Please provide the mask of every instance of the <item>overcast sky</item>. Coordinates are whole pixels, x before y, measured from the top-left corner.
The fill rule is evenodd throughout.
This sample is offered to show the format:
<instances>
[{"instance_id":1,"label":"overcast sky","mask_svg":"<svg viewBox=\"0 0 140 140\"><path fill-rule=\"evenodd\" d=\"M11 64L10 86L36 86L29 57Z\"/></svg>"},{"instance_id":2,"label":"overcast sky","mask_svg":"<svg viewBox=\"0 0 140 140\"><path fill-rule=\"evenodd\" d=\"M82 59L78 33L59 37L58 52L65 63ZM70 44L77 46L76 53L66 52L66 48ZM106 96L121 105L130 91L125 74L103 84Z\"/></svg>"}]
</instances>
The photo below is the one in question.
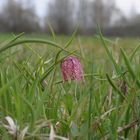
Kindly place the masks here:
<instances>
[{"instance_id":1,"label":"overcast sky","mask_svg":"<svg viewBox=\"0 0 140 140\"><path fill-rule=\"evenodd\" d=\"M116 5L126 14L124 15L128 15L130 14L132 10L131 11L132 7L136 10L136 12L140 13L140 0L116 0ZM33 0L32 1L34 1L36 10L38 14L38 15L42 17L45 13L46 6L47 4L50 0ZM0 0L0 6L2 6L2 4L4 1L5 0ZM23 1L25 0L21 0ZM30 0L27 0L29 1L30 1Z\"/></svg>"},{"instance_id":2,"label":"overcast sky","mask_svg":"<svg viewBox=\"0 0 140 140\"><path fill-rule=\"evenodd\" d=\"M127 15L129 15L131 13L132 9L132 6L136 11L136 12L140 13L140 0L116 0L116 5ZM47 4L45 3L47 3L51 0L34 0L35 2L36 9L38 14L41 16L43 16L45 11L44 11Z\"/></svg>"},{"instance_id":3,"label":"overcast sky","mask_svg":"<svg viewBox=\"0 0 140 140\"><path fill-rule=\"evenodd\" d=\"M139 14L140 12L140 0L116 0L116 3L119 8L125 12L125 14L129 14L130 10L131 12L132 6Z\"/></svg>"}]
</instances>

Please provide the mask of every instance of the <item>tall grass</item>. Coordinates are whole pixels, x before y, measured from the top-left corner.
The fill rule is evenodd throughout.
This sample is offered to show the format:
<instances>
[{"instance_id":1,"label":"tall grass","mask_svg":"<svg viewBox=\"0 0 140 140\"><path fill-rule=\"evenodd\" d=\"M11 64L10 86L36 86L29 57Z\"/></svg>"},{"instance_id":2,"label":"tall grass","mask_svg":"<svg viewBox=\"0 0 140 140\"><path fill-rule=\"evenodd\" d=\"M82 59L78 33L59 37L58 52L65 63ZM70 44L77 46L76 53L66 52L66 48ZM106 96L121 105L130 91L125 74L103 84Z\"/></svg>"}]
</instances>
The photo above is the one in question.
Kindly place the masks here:
<instances>
[{"instance_id":1,"label":"tall grass","mask_svg":"<svg viewBox=\"0 0 140 140\"><path fill-rule=\"evenodd\" d=\"M129 40L125 39L120 41L112 39L112 40L105 38L98 27L98 37L89 38L79 37L75 37L76 31L70 38L64 37L58 37L52 32L53 37L48 40L46 39L36 39L28 37L28 38L22 34L15 36L10 40L2 40L0 46L0 139L7 140L17 139L20 140L24 139L33 140L54 139L55 136L58 139L83 140L101 140L132 139L140 140L140 129L139 125L140 109L139 111L140 103L139 91L140 85L140 72L139 68L140 64L139 49L138 41ZM64 83L61 76L60 68L60 64L63 59L70 55L75 55L80 59L84 69L85 82L77 83L73 81Z\"/></svg>"}]
</instances>

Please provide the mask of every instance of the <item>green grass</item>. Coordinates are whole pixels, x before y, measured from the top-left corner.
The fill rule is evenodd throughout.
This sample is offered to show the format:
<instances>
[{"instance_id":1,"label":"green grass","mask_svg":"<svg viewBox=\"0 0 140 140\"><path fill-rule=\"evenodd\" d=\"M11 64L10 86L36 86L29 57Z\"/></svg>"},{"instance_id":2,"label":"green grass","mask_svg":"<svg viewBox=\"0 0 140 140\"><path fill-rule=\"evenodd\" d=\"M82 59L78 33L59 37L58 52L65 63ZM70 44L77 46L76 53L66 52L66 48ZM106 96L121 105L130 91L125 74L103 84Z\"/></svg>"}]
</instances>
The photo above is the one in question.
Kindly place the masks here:
<instances>
[{"instance_id":1,"label":"green grass","mask_svg":"<svg viewBox=\"0 0 140 140\"><path fill-rule=\"evenodd\" d=\"M58 36L53 35L53 37L44 35L35 37L35 35L22 36L22 34L18 36L8 35L0 35L0 139L5 140L38 140L49 139L49 135L53 136L53 128L56 135L61 139L67 138L71 140L123 140L128 138L129 140L140 139L140 128L139 124L140 114L140 66L139 39L133 39L129 38L119 39L115 38L109 39L103 37L99 30L98 36L88 37L80 37L73 35L72 37ZM85 82L77 83L73 81L69 83L63 83L61 75L60 64L63 59L71 54L77 56L80 60L84 69ZM17 128L15 137L8 130L4 125L9 125L5 117L8 116L12 118Z\"/></svg>"}]
</instances>

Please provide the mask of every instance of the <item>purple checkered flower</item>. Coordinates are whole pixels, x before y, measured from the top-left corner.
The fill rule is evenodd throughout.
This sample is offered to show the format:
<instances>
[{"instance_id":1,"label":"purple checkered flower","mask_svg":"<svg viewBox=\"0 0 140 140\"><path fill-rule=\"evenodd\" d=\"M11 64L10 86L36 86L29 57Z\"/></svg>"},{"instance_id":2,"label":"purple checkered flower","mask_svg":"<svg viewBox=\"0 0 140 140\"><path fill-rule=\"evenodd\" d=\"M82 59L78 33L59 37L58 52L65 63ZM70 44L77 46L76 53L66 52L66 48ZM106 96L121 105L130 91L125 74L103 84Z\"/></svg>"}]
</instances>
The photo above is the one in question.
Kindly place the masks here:
<instances>
[{"instance_id":1,"label":"purple checkered flower","mask_svg":"<svg viewBox=\"0 0 140 140\"><path fill-rule=\"evenodd\" d=\"M62 76L64 81L68 81L72 80L79 81L84 80L83 71L83 69L79 60L77 60L79 59L73 56L70 56L66 58L61 62L61 68Z\"/></svg>"}]
</instances>

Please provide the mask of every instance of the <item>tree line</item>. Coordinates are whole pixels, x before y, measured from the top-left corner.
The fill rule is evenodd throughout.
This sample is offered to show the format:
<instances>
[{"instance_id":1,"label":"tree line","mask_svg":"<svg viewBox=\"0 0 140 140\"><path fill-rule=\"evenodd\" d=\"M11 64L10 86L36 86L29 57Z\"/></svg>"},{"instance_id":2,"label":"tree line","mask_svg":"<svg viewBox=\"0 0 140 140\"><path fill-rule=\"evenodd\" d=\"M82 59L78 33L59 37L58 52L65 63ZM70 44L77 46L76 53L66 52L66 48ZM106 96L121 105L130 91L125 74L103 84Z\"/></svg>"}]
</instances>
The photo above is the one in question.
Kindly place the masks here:
<instances>
[{"instance_id":1,"label":"tree line","mask_svg":"<svg viewBox=\"0 0 140 140\"><path fill-rule=\"evenodd\" d=\"M39 24L41 23L41 19L37 15L34 8L33 4L26 1L10 0L6 0L5 4L0 12L0 32L15 32L13 33L25 32L29 33L30 32L38 32L49 33L49 24L51 25L54 30L57 34L70 34L77 26L79 30L78 30L80 34L88 34L86 35L94 34L96 31L96 25L99 24L103 31L106 35L114 35L123 36L130 35L128 36L136 35L140 35L139 22L140 24L140 15L136 14L134 9L132 10L131 15L132 16L128 17L124 16L123 12L117 7L114 0L76 0L78 1L70 0L51 0L49 4L48 3L47 8L45 16L43 20L43 24Z\"/></svg>"}]
</instances>

